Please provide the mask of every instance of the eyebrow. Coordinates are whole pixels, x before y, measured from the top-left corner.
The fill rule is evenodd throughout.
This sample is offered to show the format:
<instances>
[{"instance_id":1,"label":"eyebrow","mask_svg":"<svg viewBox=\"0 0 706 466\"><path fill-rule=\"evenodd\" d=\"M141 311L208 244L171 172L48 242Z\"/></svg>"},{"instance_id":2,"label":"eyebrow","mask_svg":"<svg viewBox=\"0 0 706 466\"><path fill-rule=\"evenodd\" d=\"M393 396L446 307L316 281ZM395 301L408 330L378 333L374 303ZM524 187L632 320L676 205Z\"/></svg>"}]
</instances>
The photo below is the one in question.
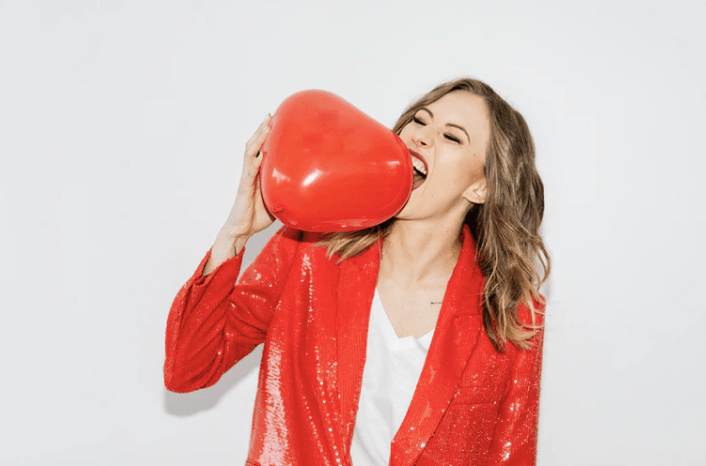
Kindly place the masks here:
<instances>
[{"instance_id":1,"label":"eyebrow","mask_svg":"<svg viewBox=\"0 0 706 466\"><path fill-rule=\"evenodd\" d=\"M457 128L464 132L470 144L470 138L467 132L462 126L452 123L448 123L445 125ZM433 113L429 110L429 109L425 107L422 107L418 110L423 110L427 112L433 119L434 117Z\"/></svg>"}]
</instances>

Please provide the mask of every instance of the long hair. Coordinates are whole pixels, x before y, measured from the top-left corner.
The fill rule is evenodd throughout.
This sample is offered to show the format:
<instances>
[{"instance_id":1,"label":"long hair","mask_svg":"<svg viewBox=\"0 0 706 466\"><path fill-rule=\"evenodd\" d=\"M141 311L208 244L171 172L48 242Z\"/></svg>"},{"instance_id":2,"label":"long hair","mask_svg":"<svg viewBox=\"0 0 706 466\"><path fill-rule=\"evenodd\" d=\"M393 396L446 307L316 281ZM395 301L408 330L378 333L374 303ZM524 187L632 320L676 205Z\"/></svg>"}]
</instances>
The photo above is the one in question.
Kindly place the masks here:
<instances>
[{"instance_id":1,"label":"long hair","mask_svg":"<svg viewBox=\"0 0 706 466\"><path fill-rule=\"evenodd\" d=\"M438 86L411 104L402 114L392 129L398 136L420 108L427 106L452 91L463 90L483 98L487 108L490 124L490 137L483 169L486 182L486 196L484 204L474 204L465 219L476 242L476 259L486 279L483 292L483 319L486 332L496 349L503 351L507 340L524 350L529 348L528 342L541 326L535 325L535 313L541 313L538 306L546 304L538 289L546 280L550 271L550 259L539 231L544 211L544 195L543 184L535 166L535 153L534 142L525 119L488 85L476 79L462 78ZM329 258L337 254L340 260L357 255L389 233L395 219L391 219L378 226L358 231L331 233L320 244L326 246ZM517 309L523 302L531 310L532 326L518 321Z\"/></svg>"}]
</instances>

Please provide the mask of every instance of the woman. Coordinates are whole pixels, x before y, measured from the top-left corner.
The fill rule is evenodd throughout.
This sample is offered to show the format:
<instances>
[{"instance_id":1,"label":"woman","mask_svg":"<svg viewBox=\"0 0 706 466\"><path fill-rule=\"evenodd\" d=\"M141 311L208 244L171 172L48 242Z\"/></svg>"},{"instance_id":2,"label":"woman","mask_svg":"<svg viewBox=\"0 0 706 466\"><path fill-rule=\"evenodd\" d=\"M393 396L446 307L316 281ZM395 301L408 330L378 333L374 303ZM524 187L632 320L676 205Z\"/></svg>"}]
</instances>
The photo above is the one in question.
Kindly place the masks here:
<instances>
[{"instance_id":1,"label":"woman","mask_svg":"<svg viewBox=\"0 0 706 466\"><path fill-rule=\"evenodd\" d=\"M487 85L474 79L461 79L440 85L410 106L392 128L411 150L415 172L414 189L405 207L391 220L369 230L322 235L281 228L235 285L247 239L273 222L263 204L258 185L259 149L268 133L267 118L247 144L241 181L233 208L216 241L174 301L167 323L165 383L169 391L186 392L213 385L227 370L263 341L264 345L247 465L447 465L451 464L526 465L535 463L543 332L543 298L537 290L549 272L549 259L538 230L543 214L543 185L534 165L534 144L524 119ZM533 266L537 260L543 265L541 275Z\"/></svg>"}]
</instances>

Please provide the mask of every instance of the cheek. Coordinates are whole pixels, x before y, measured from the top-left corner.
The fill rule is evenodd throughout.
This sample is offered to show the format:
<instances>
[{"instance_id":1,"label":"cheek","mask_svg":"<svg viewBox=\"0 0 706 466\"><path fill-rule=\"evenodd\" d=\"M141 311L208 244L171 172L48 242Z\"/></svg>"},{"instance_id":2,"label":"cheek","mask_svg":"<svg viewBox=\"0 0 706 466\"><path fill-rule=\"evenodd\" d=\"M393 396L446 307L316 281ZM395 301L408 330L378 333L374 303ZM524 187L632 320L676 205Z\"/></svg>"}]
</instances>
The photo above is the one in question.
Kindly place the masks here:
<instances>
[{"instance_id":1,"label":"cheek","mask_svg":"<svg viewBox=\"0 0 706 466\"><path fill-rule=\"evenodd\" d=\"M450 154L439 159L439 168L444 170L444 183L448 183L448 186L454 188L454 190L464 190L480 178L483 177L483 164L482 159L464 154Z\"/></svg>"},{"instance_id":2,"label":"cheek","mask_svg":"<svg viewBox=\"0 0 706 466\"><path fill-rule=\"evenodd\" d=\"M474 157L467 166L466 171L468 178L471 182L475 182L480 178L484 178L484 164L483 160L479 157Z\"/></svg>"},{"instance_id":3,"label":"cheek","mask_svg":"<svg viewBox=\"0 0 706 466\"><path fill-rule=\"evenodd\" d=\"M403 127L398 136L404 141L408 141L406 140L409 139L410 135L407 133L411 132L409 130L410 125L408 124Z\"/></svg>"}]
</instances>

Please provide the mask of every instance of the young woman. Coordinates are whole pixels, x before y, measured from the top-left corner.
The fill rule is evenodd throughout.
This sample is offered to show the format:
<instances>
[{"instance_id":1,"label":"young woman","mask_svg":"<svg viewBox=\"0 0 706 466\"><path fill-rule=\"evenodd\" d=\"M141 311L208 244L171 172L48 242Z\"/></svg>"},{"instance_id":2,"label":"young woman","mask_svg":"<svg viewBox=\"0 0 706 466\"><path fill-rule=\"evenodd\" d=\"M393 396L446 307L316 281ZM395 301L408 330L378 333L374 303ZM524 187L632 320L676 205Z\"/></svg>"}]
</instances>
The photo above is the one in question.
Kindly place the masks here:
<instances>
[{"instance_id":1,"label":"young woman","mask_svg":"<svg viewBox=\"0 0 706 466\"><path fill-rule=\"evenodd\" d=\"M485 84L475 79L459 79L436 87L404 111L393 129L411 150L415 172L414 189L405 207L390 221L369 230L322 235L281 228L237 282L246 240L273 222L260 197L258 180L259 150L267 134L267 118L247 144L240 187L228 219L192 277L177 294L168 318L164 375L167 389L183 393L215 384L223 373L263 342L264 346L247 465L526 465L535 464L543 333L543 298L537 290L549 272L549 258L539 233L544 207L542 182L535 168L533 141L524 118Z\"/></svg>"}]
</instances>

